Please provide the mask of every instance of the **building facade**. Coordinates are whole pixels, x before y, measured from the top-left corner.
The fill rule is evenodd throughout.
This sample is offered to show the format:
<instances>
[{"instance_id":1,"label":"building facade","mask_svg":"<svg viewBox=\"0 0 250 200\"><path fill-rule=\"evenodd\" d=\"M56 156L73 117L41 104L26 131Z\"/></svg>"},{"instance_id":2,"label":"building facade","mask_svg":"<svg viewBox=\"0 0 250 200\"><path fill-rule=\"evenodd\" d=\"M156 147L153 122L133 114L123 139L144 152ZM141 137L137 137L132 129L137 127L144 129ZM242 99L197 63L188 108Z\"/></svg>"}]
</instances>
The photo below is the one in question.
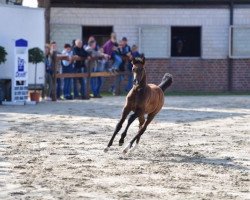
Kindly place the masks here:
<instances>
[{"instance_id":1,"label":"building facade","mask_svg":"<svg viewBox=\"0 0 250 200\"><path fill-rule=\"evenodd\" d=\"M35 65L31 63L27 63L25 56L20 54L27 53L27 50L35 47L39 47L40 49L44 49L45 37L45 28L44 9L39 8L30 8L21 6L1 4L0 2L0 46L4 47L7 53L6 62L0 64L0 90L2 89L0 101L4 99L11 100L11 96L14 96L14 88L13 84L17 84L20 86L15 87L21 89L17 92L20 98L28 95L21 90L26 89L26 85L34 88L34 83L36 82L40 87L44 85L45 79L45 72L43 63L39 63L37 67L37 76L35 81ZM20 40L26 40L28 44L26 44L27 48L23 49L17 49L15 41ZM25 62L25 70L23 69L24 65L21 67L20 71L16 71L18 68L17 56L20 62Z\"/></svg>"},{"instance_id":2,"label":"building facade","mask_svg":"<svg viewBox=\"0 0 250 200\"><path fill-rule=\"evenodd\" d=\"M235 5L229 4L230 1L186 1L167 1L161 0L151 4L146 1L141 1L136 4L130 3L133 1L123 1L123 4L100 3L70 3L66 1L59 3L51 1L50 20L50 37L57 42L59 47L62 47L64 43L70 42L74 39L79 38L85 39L90 35L96 35L101 43L108 38L109 33L113 31L117 33L118 38L127 37L130 45L137 44L140 48L140 52L144 53L147 59L146 66L148 77L148 82L159 84L164 73L168 72L174 75L174 81L171 91L198 91L209 92L240 91L250 91L250 85L250 2L235 1Z\"/></svg>"}]
</instances>

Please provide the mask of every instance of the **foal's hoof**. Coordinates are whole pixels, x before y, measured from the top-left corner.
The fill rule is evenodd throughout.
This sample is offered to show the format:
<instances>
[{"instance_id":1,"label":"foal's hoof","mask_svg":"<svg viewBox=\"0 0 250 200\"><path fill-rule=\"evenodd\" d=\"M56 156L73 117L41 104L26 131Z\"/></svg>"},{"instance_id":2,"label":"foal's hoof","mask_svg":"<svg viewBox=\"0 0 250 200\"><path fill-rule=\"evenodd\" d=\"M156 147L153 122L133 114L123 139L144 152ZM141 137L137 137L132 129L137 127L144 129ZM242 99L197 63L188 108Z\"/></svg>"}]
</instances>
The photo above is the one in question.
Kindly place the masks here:
<instances>
[{"instance_id":1,"label":"foal's hoof","mask_svg":"<svg viewBox=\"0 0 250 200\"><path fill-rule=\"evenodd\" d=\"M124 142L119 142L119 146L123 146Z\"/></svg>"},{"instance_id":2,"label":"foal's hoof","mask_svg":"<svg viewBox=\"0 0 250 200\"><path fill-rule=\"evenodd\" d=\"M131 144L130 143L124 148L123 153L124 155L128 153L131 147Z\"/></svg>"},{"instance_id":3,"label":"foal's hoof","mask_svg":"<svg viewBox=\"0 0 250 200\"><path fill-rule=\"evenodd\" d=\"M136 143L130 150L130 152L132 152L137 148L138 144Z\"/></svg>"},{"instance_id":4,"label":"foal's hoof","mask_svg":"<svg viewBox=\"0 0 250 200\"><path fill-rule=\"evenodd\" d=\"M124 139L122 137L119 141L119 146L122 146L124 143Z\"/></svg>"},{"instance_id":5,"label":"foal's hoof","mask_svg":"<svg viewBox=\"0 0 250 200\"><path fill-rule=\"evenodd\" d=\"M109 147L106 147L104 150L105 154L106 153L109 151Z\"/></svg>"},{"instance_id":6,"label":"foal's hoof","mask_svg":"<svg viewBox=\"0 0 250 200\"><path fill-rule=\"evenodd\" d=\"M128 152L128 150L126 149L125 150L124 148L123 153L125 156Z\"/></svg>"}]
</instances>

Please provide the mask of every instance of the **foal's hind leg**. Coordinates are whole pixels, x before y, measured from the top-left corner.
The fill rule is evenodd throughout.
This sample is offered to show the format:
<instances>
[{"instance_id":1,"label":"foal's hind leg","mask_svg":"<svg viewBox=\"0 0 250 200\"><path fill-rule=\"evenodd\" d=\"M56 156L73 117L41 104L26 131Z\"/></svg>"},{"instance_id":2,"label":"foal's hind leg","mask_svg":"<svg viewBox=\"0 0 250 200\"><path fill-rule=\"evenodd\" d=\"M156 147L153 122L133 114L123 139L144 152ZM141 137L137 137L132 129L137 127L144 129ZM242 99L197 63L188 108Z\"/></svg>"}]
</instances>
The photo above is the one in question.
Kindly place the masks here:
<instances>
[{"instance_id":1,"label":"foal's hind leg","mask_svg":"<svg viewBox=\"0 0 250 200\"><path fill-rule=\"evenodd\" d=\"M134 141L135 142L136 139L136 144L133 148L134 149L135 149L139 142L141 136L145 131L147 127L151 122L155 116L155 114L149 114L146 121L145 122L139 130L137 135L132 139L123 151L124 155L125 154L132 148Z\"/></svg>"},{"instance_id":2,"label":"foal's hind leg","mask_svg":"<svg viewBox=\"0 0 250 200\"><path fill-rule=\"evenodd\" d=\"M130 112L131 110L127 107L126 106L123 110L122 117L118 123L113 134L113 135L110 140L107 147L104 149L104 152L107 152L109 149L111 145L112 147L113 142L115 137L122 127L122 125L124 122L126 118Z\"/></svg>"},{"instance_id":3,"label":"foal's hind leg","mask_svg":"<svg viewBox=\"0 0 250 200\"><path fill-rule=\"evenodd\" d=\"M137 117L138 117L136 113L132 113L134 114L130 115L130 117L129 117L127 125L124 131L121 136L121 137L119 141L119 145L122 146L124 142L125 136L126 138L127 132L129 127Z\"/></svg>"}]
</instances>

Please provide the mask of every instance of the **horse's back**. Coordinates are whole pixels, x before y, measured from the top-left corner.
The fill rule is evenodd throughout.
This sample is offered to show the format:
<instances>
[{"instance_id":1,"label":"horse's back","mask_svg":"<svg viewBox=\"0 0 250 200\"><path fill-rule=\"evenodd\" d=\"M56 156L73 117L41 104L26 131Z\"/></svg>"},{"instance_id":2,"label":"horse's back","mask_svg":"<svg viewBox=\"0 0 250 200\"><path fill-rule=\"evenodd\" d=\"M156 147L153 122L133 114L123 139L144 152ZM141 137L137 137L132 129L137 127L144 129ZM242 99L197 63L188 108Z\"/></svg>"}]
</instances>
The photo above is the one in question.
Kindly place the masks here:
<instances>
[{"instance_id":1,"label":"horse's back","mask_svg":"<svg viewBox=\"0 0 250 200\"><path fill-rule=\"evenodd\" d=\"M146 106L146 110L148 114L152 113L157 114L161 109L164 104L164 94L160 87L154 84L148 84L149 89L150 89L149 93L150 93L148 101L148 105Z\"/></svg>"}]
</instances>

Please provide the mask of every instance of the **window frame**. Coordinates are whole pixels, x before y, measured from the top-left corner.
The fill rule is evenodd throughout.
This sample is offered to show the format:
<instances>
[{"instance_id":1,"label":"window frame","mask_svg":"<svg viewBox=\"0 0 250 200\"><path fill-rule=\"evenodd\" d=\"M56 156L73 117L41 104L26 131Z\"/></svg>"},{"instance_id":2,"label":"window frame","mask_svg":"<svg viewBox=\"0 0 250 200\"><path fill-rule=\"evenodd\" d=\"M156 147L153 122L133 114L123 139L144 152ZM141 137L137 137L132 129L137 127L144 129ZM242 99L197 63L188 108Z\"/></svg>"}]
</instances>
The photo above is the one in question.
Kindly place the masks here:
<instances>
[{"instance_id":1,"label":"window frame","mask_svg":"<svg viewBox=\"0 0 250 200\"><path fill-rule=\"evenodd\" d=\"M169 48L170 54L170 58L179 59L192 59L203 58L203 29L202 25L171 25L170 28L170 44ZM175 27L179 28L183 27L183 28L187 27L188 28L200 28L200 56L172 56L172 51L171 53L172 47L172 28L177 28Z\"/></svg>"}]
</instances>

